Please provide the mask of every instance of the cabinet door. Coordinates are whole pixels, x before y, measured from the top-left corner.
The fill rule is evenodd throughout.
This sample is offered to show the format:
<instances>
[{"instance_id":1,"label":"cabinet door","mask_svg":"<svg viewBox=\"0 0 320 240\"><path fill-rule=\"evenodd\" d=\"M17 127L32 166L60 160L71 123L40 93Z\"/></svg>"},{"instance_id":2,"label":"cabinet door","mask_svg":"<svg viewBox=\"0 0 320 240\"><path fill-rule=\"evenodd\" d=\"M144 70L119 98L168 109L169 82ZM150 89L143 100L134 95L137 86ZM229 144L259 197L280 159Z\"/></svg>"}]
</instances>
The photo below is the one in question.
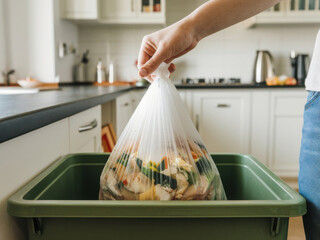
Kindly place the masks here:
<instances>
[{"instance_id":1,"label":"cabinet door","mask_svg":"<svg viewBox=\"0 0 320 240\"><path fill-rule=\"evenodd\" d=\"M74 115L69 118L69 127L70 135L69 133L70 141L70 153L93 152L99 152L101 147L101 107L100 105Z\"/></svg>"},{"instance_id":2,"label":"cabinet door","mask_svg":"<svg viewBox=\"0 0 320 240\"><path fill-rule=\"evenodd\" d=\"M192 116L192 94L193 90L178 90L180 96L185 107L187 111L190 115L191 118Z\"/></svg>"},{"instance_id":3,"label":"cabinet door","mask_svg":"<svg viewBox=\"0 0 320 240\"><path fill-rule=\"evenodd\" d=\"M298 176L299 164L299 156L302 132L304 106L306 99L306 92L303 90L296 91L292 90L290 92L278 91L271 92L270 134L269 141L269 152L268 165L275 173L281 176L296 177Z\"/></svg>"},{"instance_id":4,"label":"cabinet door","mask_svg":"<svg viewBox=\"0 0 320 240\"><path fill-rule=\"evenodd\" d=\"M63 16L68 19L85 19L83 20L90 19L97 19L98 17L98 0L60 0L61 8L64 13Z\"/></svg>"},{"instance_id":5,"label":"cabinet door","mask_svg":"<svg viewBox=\"0 0 320 240\"><path fill-rule=\"evenodd\" d=\"M249 142L250 100L250 92L244 91L236 91L231 90L227 91L200 91L195 93L193 97L194 101L193 109L196 125L203 140L209 152L248 153L249 153Z\"/></svg>"},{"instance_id":6,"label":"cabinet door","mask_svg":"<svg viewBox=\"0 0 320 240\"><path fill-rule=\"evenodd\" d=\"M132 103L132 113L133 113L139 104L147 90L145 89L141 90L136 90L131 92L130 95L131 93Z\"/></svg>"},{"instance_id":7,"label":"cabinet door","mask_svg":"<svg viewBox=\"0 0 320 240\"><path fill-rule=\"evenodd\" d=\"M101 14L102 19L107 21L111 20L115 22L123 22L127 21L136 17L137 15L136 10L137 12L137 4L136 0L101 0L102 13Z\"/></svg>"},{"instance_id":8,"label":"cabinet door","mask_svg":"<svg viewBox=\"0 0 320 240\"><path fill-rule=\"evenodd\" d=\"M124 129L131 117L133 113L133 109L132 98L130 93L128 93L121 96L116 99L116 130L117 138L119 138Z\"/></svg>"},{"instance_id":9,"label":"cabinet door","mask_svg":"<svg viewBox=\"0 0 320 240\"><path fill-rule=\"evenodd\" d=\"M8 239L12 240L25 239L16 219L8 215L6 209L8 197L36 175L51 164L62 155L68 154L69 150L69 143L68 120L64 119L38 129L0 144L0 180L1 184L0 199L0 220L1 224L0 229L0 239Z\"/></svg>"},{"instance_id":10,"label":"cabinet door","mask_svg":"<svg viewBox=\"0 0 320 240\"><path fill-rule=\"evenodd\" d=\"M105 23L120 24L164 24L166 19L165 18L165 0L160 0L159 4L153 0L148 0L144 1L140 0L101 0L102 11L101 12L101 21Z\"/></svg>"},{"instance_id":11,"label":"cabinet door","mask_svg":"<svg viewBox=\"0 0 320 240\"><path fill-rule=\"evenodd\" d=\"M159 23L165 23L165 0L157 0L159 1L153 0L136 0L138 4L137 10L137 14L139 18L144 19L148 19L155 22L156 24L156 21L159 21Z\"/></svg>"}]
</instances>

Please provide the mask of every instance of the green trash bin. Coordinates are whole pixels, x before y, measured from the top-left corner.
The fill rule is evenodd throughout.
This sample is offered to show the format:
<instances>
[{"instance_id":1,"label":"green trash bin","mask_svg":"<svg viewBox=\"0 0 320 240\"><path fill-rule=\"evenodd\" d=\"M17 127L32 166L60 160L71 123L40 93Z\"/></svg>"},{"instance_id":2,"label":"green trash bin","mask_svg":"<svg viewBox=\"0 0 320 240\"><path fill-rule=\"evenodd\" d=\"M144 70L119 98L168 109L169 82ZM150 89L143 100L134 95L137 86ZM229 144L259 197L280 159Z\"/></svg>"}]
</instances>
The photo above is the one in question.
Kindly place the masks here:
<instances>
[{"instance_id":1,"label":"green trash bin","mask_svg":"<svg viewBox=\"0 0 320 240\"><path fill-rule=\"evenodd\" d=\"M159 240L180 239L184 240L207 239L238 239L260 239L287 239L288 223L289 217L305 215L306 211L306 204L304 199L253 157L245 155L227 154L212 155L220 173L228 199L224 201L104 201L98 200L100 174L109 156L105 154L70 154L59 159L13 195L9 198L7 209L10 215L24 219L27 224L26 237L31 240L58 240L119 239Z\"/></svg>"}]
</instances>

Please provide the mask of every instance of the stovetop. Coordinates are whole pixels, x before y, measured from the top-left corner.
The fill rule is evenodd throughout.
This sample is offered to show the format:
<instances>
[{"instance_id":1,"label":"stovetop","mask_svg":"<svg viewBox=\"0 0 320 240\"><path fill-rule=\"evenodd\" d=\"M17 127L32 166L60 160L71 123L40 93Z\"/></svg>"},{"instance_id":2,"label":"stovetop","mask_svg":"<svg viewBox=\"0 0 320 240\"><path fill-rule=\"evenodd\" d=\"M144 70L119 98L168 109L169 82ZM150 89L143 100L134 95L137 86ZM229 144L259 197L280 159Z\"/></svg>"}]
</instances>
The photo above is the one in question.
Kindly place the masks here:
<instances>
[{"instance_id":1,"label":"stovetop","mask_svg":"<svg viewBox=\"0 0 320 240\"><path fill-rule=\"evenodd\" d=\"M237 77L225 78L221 77L217 78L192 78L186 77L188 78L182 78L180 82L180 83L184 85L185 84L208 84L213 85L217 84L222 85L237 84L241 84L241 78Z\"/></svg>"}]
</instances>

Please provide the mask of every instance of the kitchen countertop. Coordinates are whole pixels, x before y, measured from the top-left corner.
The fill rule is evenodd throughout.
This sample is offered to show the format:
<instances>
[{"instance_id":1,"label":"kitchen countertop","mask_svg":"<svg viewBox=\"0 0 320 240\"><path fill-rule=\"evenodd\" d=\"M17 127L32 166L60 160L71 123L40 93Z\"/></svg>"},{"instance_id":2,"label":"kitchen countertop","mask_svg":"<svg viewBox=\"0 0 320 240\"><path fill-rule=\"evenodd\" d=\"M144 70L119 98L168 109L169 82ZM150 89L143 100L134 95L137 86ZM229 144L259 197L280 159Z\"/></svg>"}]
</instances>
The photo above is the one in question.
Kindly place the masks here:
<instances>
[{"instance_id":1,"label":"kitchen countertop","mask_svg":"<svg viewBox=\"0 0 320 240\"><path fill-rule=\"evenodd\" d=\"M285 86L287 85L281 86L268 86L265 84L257 85L259 84L176 84L175 86L179 89L231 89L235 88L237 89L241 89L245 88L246 89L253 89L251 88L258 89L279 89L298 88L302 88L306 87L303 85Z\"/></svg>"},{"instance_id":2,"label":"kitchen countertop","mask_svg":"<svg viewBox=\"0 0 320 240\"><path fill-rule=\"evenodd\" d=\"M119 86L102 87L90 86L63 86L61 90L53 91L45 91L34 94L8 95L0 95L0 143L42 127L95 106L110 101L125 92L134 89L143 89L147 87ZM274 87L251 85L253 84L231 85L175 85L179 89L220 89L239 88L243 89L254 88L270 88L268 89L279 88L283 89L292 88L301 88L305 86L278 86Z\"/></svg>"},{"instance_id":3,"label":"kitchen countertop","mask_svg":"<svg viewBox=\"0 0 320 240\"><path fill-rule=\"evenodd\" d=\"M124 92L134 88L130 86L114 86L106 87L84 86L68 86L54 91L44 91L34 94L8 95L0 95L0 143L45 126L49 124L90 108L103 103L114 99Z\"/></svg>"}]
</instances>

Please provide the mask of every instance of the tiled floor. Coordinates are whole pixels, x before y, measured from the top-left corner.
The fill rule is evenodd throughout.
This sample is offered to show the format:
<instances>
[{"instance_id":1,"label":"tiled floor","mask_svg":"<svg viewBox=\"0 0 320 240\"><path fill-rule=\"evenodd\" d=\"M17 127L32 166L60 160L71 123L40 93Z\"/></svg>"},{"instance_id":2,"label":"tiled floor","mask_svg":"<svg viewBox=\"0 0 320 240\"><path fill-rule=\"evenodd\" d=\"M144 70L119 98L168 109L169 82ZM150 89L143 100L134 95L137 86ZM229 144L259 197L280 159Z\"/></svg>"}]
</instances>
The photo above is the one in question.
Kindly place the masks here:
<instances>
[{"instance_id":1,"label":"tiled floor","mask_svg":"<svg viewBox=\"0 0 320 240\"><path fill-rule=\"evenodd\" d=\"M305 240L304 230L303 226L302 217L293 217L295 218L290 218L289 223L288 236L288 240Z\"/></svg>"}]
</instances>

